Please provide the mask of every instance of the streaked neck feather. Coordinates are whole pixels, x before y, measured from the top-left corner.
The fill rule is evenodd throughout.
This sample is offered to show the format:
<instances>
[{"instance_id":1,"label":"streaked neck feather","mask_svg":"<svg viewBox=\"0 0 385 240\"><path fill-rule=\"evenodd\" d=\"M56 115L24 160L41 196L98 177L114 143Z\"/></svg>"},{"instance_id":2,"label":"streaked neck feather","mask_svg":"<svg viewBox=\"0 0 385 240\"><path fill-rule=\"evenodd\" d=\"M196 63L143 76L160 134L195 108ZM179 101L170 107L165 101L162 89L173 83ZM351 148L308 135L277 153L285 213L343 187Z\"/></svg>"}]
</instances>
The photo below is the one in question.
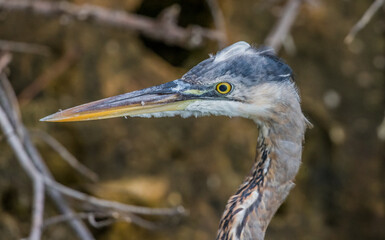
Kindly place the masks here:
<instances>
[{"instance_id":1,"label":"streaked neck feather","mask_svg":"<svg viewBox=\"0 0 385 240\"><path fill-rule=\"evenodd\" d=\"M222 217L217 235L217 240L263 240L268 224L279 207L285 199L294 185L293 181L298 171L301 161L302 143L307 122L301 111L298 101L293 101L292 103L281 107L281 109L275 109L273 114L267 119L255 119L259 126L259 133L256 160L249 175L244 181L234 196L230 198Z\"/></svg>"}]
</instances>

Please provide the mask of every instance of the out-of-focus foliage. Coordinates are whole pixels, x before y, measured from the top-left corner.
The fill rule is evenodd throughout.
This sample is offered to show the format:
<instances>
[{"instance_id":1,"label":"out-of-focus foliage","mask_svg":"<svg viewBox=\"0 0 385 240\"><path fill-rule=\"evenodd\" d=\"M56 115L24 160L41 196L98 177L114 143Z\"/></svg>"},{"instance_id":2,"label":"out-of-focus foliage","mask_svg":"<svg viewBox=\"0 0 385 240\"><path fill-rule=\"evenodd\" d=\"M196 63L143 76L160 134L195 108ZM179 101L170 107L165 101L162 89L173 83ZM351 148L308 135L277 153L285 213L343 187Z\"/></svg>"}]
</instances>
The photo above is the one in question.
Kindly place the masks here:
<instances>
[{"instance_id":1,"label":"out-of-focus foliage","mask_svg":"<svg viewBox=\"0 0 385 240\"><path fill-rule=\"evenodd\" d=\"M89 183L61 160L58 154L42 143L37 142L43 156L57 179L65 184L105 198L141 205L156 207L184 205L191 213L180 222L166 221L166 229L159 231L150 231L125 223L119 223L93 231L97 239L214 239L219 220L227 200L248 172L254 157L257 134L256 126L249 120L218 117L195 119L168 118L164 119L115 119L90 122L57 124L41 123L38 119L63 108L177 79L191 67L218 50L213 42L200 49L190 51L146 39L133 33L75 21L50 19L28 14L0 12L0 39L37 43L49 46L54 53L48 57L16 53L10 66L10 79L16 93L20 93L41 75L48 71L54 71L53 64L69 51L75 51L77 55L70 68L56 78L39 94L21 109L23 120L27 127L43 129L60 141L82 162L100 175L101 181L95 184ZM340 1L328 0L324 1L310 1L302 6L290 35L296 47L290 51L284 49L279 53L293 68L303 101L303 109L314 126L306 135L302 166L296 181L296 187L273 219L267 234L267 239L385 239L385 233L385 111L385 71L384 9L380 10L349 46L343 43L344 37L373 1ZM29 231L31 200L31 187L28 179L16 162L15 158L3 139L0 143L0 234L7 239L25 237ZM274 24L284 1L222 0L220 5L224 15L230 43L244 40L257 46L262 43ZM78 4L87 3L134 12L153 17L176 1L123 0L103 1L73 0ZM180 25L196 24L213 28L210 12L204 1L177 1L182 6ZM52 226L44 232L44 239L73 239L74 235L65 224ZM48 200L47 215L58 214Z\"/></svg>"}]
</instances>

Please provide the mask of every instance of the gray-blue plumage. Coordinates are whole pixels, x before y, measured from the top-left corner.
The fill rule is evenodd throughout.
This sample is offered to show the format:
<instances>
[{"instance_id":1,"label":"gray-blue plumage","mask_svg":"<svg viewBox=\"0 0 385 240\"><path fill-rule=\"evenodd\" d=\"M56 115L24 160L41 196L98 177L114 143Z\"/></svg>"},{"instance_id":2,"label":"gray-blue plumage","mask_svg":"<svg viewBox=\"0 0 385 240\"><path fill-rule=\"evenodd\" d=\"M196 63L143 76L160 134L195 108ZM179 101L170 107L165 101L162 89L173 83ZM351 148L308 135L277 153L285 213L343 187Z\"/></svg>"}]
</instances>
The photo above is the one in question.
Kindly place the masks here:
<instances>
[{"instance_id":1,"label":"gray-blue plumage","mask_svg":"<svg viewBox=\"0 0 385 240\"><path fill-rule=\"evenodd\" d=\"M247 86L270 81L284 81L289 80L292 76L292 71L290 67L275 55L274 51L269 48L264 48L256 49L244 42L239 42L227 48L226 48L219 52L214 56L201 62L185 74L182 78L183 81L205 84L213 82L220 77L220 78L239 79L239 82ZM235 45L240 45L237 49L239 51L230 51L236 47Z\"/></svg>"}]
</instances>

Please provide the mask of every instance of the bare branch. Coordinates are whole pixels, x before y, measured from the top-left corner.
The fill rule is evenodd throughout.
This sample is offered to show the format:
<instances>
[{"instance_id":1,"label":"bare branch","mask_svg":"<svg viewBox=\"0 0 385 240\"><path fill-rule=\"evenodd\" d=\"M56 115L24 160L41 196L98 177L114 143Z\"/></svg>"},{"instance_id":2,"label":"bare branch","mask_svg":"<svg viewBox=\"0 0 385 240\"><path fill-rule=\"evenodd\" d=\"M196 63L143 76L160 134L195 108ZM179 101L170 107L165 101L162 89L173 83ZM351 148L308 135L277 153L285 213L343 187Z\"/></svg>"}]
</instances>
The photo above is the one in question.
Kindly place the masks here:
<instances>
[{"instance_id":1,"label":"bare branch","mask_svg":"<svg viewBox=\"0 0 385 240\"><path fill-rule=\"evenodd\" d=\"M182 215L186 214L185 209L181 206L173 208L152 208L142 207L124 204L119 202L106 200L97 198L65 186L53 180L43 176L45 184L55 189L66 195L79 200L83 201L92 205L100 208L104 208L121 212L126 213L131 213L145 215Z\"/></svg>"},{"instance_id":2,"label":"bare branch","mask_svg":"<svg viewBox=\"0 0 385 240\"><path fill-rule=\"evenodd\" d=\"M50 49L47 47L42 45L20 42L10 41L4 40L0 40L0 50L12 52L27 53L41 55L45 56L49 56L51 53Z\"/></svg>"},{"instance_id":3,"label":"bare branch","mask_svg":"<svg viewBox=\"0 0 385 240\"><path fill-rule=\"evenodd\" d=\"M63 223L75 218L80 219L86 219L93 227L98 228L110 225L118 221L123 221L136 224L137 225L147 229L154 230L159 228L159 226L151 222L137 216L133 215L129 216L130 215L123 215L117 212L82 212L71 215L61 215L49 218L44 221L43 229L55 224ZM100 221L96 218L107 218L106 220Z\"/></svg>"},{"instance_id":4,"label":"bare branch","mask_svg":"<svg viewBox=\"0 0 385 240\"><path fill-rule=\"evenodd\" d=\"M1 71L9 63L12 58L10 54L5 54L0 57L0 66L1 64L0 72L1 84L0 84L2 96L0 99L0 127L4 133L5 137L17 156L25 170L31 167L33 168L29 171L26 171L29 176L32 180L33 184L33 208L32 221L30 233L28 239L33 240L39 240L41 237L41 230L43 221L44 207L44 187L44 183L42 178L40 178L40 175L28 159L27 154L23 151L20 150L23 149L23 145L19 140L18 136L21 136L20 132L16 135L14 127L18 119L18 115L13 111L13 108L9 101L7 97L13 97L12 93L13 92L6 88L4 92L2 87L10 87L6 84L8 83L5 79L5 75ZM7 107L7 112L3 109L3 105ZM11 116L11 122L8 116Z\"/></svg>"},{"instance_id":5,"label":"bare branch","mask_svg":"<svg viewBox=\"0 0 385 240\"><path fill-rule=\"evenodd\" d=\"M20 119L16 113L15 115L15 109L18 109L17 100L15 99L15 95L10 84L5 75L0 73L1 82L0 89L0 105L8 118L7 119L13 128L7 129L15 136L19 138L24 148L23 149L24 153L28 156L32 166L36 167L41 174L47 177L52 178L52 176L42 160L40 155L32 144L28 135L28 133L20 121ZM54 203L63 214L72 214L73 210L69 206L61 194L57 190L52 188L47 188L48 192ZM82 222L76 219L72 219L74 220L69 221L69 224L74 230L80 238L86 240L90 240L94 239L89 231ZM14 100L9 100L8 96L9 97ZM8 138L7 134L5 137Z\"/></svg>"},{"instance_id":6,"label":"bare branch","mask_svg":"<svg viewBox=\"0 0 385 240\"><path fill-rule=\"evenodd\" d=\"M97 218L92 212L90 215L89 213L88 219L87 217L89 223L94 227L97 228L101 228L110 225L115 222L116 222L115 219L111 218L111 216L109 216L109 218L102 220L100 220L100 221L95 218Z\"/></svg>"},{"instance_id":7,"label":"bare branch","mask_svg":"<svg viewBox=\"0 0 385 240\"><path fill-rule=\"evenodd\" d=\"M157 19L165 25L175 25L177 24L181 9L179 5L178 4L174 4L162 10L160 14L158 15Z\"/></svg>"},{"instance_id":8,"label":"bare branch","mask_svg":"<svg viewBox=\"0 0 385 240\"><path fill-rule=\"evenodd\" d=\"M128 215L123 215L119 214L117 217L118 220L123 220L123 221L135 223L135 224L144 228L152 230L159 229L160 227L160 226L155 224L152 222L146 220L142 218L132 214Z\"/></svg>"},{"instance_id":9,"label":"bare branch","mask_svg":"<svg viewBox=\"0 0 385 240\"><path fill-rule=\"evenodd\" d=\"M171 208L162 208L154 209L123 204L118 202L100 199L72 189L67 187L40 173L38 169L34 166L24 147L22 142L13 129L13 127L9 121L5 112L1 106L0 109L0 125L9 143L13 149L17 157L23 168L35 183L40 184L42 182L50 189L55 189L66 195L92 205L100 209L106 209L108 213L110 211L119 212L125 221L129 221L141 225L145 225L145 220L140 221L141 218L132 214L151 215L178 215L185 214L185 211L183 207ZM39 200L36 204L33 220L34 221L32 225L31 236L36 237L34 236L40 237L41 231L42 215L38 215L42 212L41 200L45 198L39 196L35 196L36 201ZM35 185L40 187L40 190L34 192L41 193L41 185ZM69 216L75 215L73 213L66 214ZM71 222L79 219L73 218Z\"/></svg>"},{"instance_id":10,"label":"bare branch","mask_svg":"<svg viewBox=\"0 0 385 240\"><path fill-rule=\"evenodd\" d=\"M385 0L375 0L372 4L366 11L359 21L354 25L348 34L345 38L344 41L346 44L350 44L354 39L357 33L365 27L379 8L383 5L385 4Z\"/></svg>"},{"instance_id":11,"label":"bare branch","mask_svg":"<svg viewBox=\"0 0 385 240\"><path fill-rule=\"evenodd\" d=\"M217 0L206 0L207 3L211 12L211 14L213 18L216 29L222 33L223 35L223 39L219 40L218 41L218 46L220 49L226 46L227 42L226 26L223 14L218 4Z\"/></svg>"},{"instance_id":12,"label":"bare branch","mask_svg":"<svg viewBox=\"0 0 385 240\"><path fill-rule=\"evenodd\" d=\"M10 62L12 58L12 54L6 53L0 56L0 70L0 106L2 106L7 115L9 119L9 120L13 126L16 126L19 121L20 117L20 110L17 103L17 99L11 85L7 79L6 74L2 72L5 68ZM23 132L18 128L16 128L16 129L18 136L23 136Z\"/></svg>"},{"instance_id":13,"label":"bare branch","mask_svg":"<svg viewBox=\"0 0 385 240\"><path fill-rule=\"evenodd\" d=\"M33 181L34 189L34 196L33 211L32 222L31 231L29 239L32 240L40 240L40 239L42 228L44 211L45 187L44 183L41 178L37 178Z\"/></svg>"},{"instance_id":14,"label":"bare branch","mask_svg":"<svg viewBox=\"0 0 385 240\"><path fill-rule=\"evenodd\" d=\"M25 149L29 155L30 159L33 163L38 169L44 177L53 180L52 174L50 172L39 153L33 145L27 132L24 127L25 126L21 126L23 129L25 137L23 138L24 142ZM54 203L58 207L59 211L65 214L71 214L74 212L67 202L64 198L62 194L58 191L56 189L47 187L48 192ZM75 232L79 237L81 239L88 240L92 240L94 239L92 235L83 222L76 219L74 219L68 222L70 226Z\"/></svg>"},{"instance_id":15,"label":"bare branch","mask_svg":"<svg viewBox=\"0 0 385 240\"><path fill-rule=\"evenodd\" d=\"M89 214L91 214L92 213L84 212L78 212L80 213L76 213L61 215L55 216L44 220L43 227L43 229L50 227L52 225L58 224L60 223L67 222L74 219L88 219Z\"/></svg>"},{"instance_id":16,"label":"bare branch","mask_svg":"<svg viewBox=\"0 0 385 240\"><path fill-rule=\"evenodd\" d=\"M23 147L17 136L14 131L14 127L9 120L6 113L3 109L2 105L5 103L0 104L0 126L7 140L13 149L25 170L32 166L32 168L30 171L26 171L32 180L34 193L32 221L30 235L28 238L31 240L39 240L41 237L41 231L43 222L44 206L44 196L45 198L44 184L43 180L40 175L35 169L32 163L27 160L28 156L24 151L20 152ZM11 60L11 56L6 54L0 58L0 62L2 66L0 70L0 74L3 80L5 77L1 71ZM15 119L12 120L17 121L17 116L16 118L14 113L10 115ZM4 94L2 100L5 100L6 94ZM2 84L0 86L6 82L2 80Z\"/></svg>"},{"instance_id":17,"label":"bare branch","mask_svg":"<svg viewBox=\"0 0 385 240\"><path fill-rule=\"evenodd\" d=\"M17 103L17 99L11 85L7 79L5 74L4 73L0 73L0 105L2 105L12 125L15 127L20 120L20 111L19 107ZM19 128L15 128L17 132L18 136L23 136L23 131Z\"/></svg>"},{"instance_id":18,"label":"bare branch","mask_svg":"<svg viewBox=\"0 0 385 240\"><path fill-rule=\"evenodd\" d=\"M32 144L28 133L18 118L10 120L12 115L13 107L5 96L2 86L0 85L1 96L0 101L0 127L4 135L24 170L32 180L34 188L34 199L31 230L29 239L36 240L40 239L43 220L44 206L44 189L46 188L48 192L61 211L66 216L74 216L76 215L63 199L61 193L70 197L81 201L107 216L111 215L116 219L136 224L145 227L151 228L155 225L134 214L147 215L168 216L185 214L186 213L183 207L169 208L160 208L156 209L127 205L122 203L100 199L75 190L65 186L55 181L42 160L40 155ZM88 230L78 218L72 217L67 220L74 229L80 238L88 240L94 239ZM99 222L96 217L89 216L88 219L92 225L99 226L112 223L117 220L105 221ZM0 73L1 76L6 80L5 75ZM3 107L7 106L7 111ZM22 135L17 133L22 131Z\"/></svg>"},{"instance_id":19,"label":"bare branch","mask_svg":"<svg viewBox=\"0 0 385 240\"><path fill-rule=\"evenodd\" d=\"M96 173L95 173L77 160L63 145L54 138L47 133L43 131L35 129L31 131L32 136L34 136L42 140L43 141L53 149L71 166L77 171L94 182L98 181L98 177Z\"/></svg>"},{"instance_id":20,"label":"bare branch","mask_svg":"<svg viewBox=\"0 0 385 240\"><path fill-rule=\"evenodd\" d=\"M0 104L3 105L8 116L11 116L11 123L18 120L20 115L19 110L17 106L17 101L11 86L10 85L6 78L5 72L4 74L3 71L8 65L12 59L12 55L9 53L5 53L1 55L0 56Z\"/></svg>"},{"instance_id":21,"label":"bare branch","mask_svg":"<svg viewBox=\"0 0 385 240\"><path fill-rule=\"evenodd\" d=\"M8 118L5 112L0 105L0 126L3 132L6 137L9 144L12 148L22 166L33 182L34 190L34 207L32 221L31 230L30 234L29 239L34 240L39 240L41 235L41 229L43 220L44 198L44 189L43 180L35 167L30 161L28 156L24 149L23 145L13 130L13 127Z\"/></svg>"},{"instance_id":22,"label":"bare branch","mask_svg":"<svg viewBox=\"0 0 385 240\"><path fill-rule=\"evenodd\" d=\"M301 5L302 0L289 0L285 7L284 6L283 14L267 37L265 41L265 45L272 47L277 52L279 51L283 43L288 35L293 24L299 12L299 9Z\"/></svg>"},{"instance_id":23,"label":"bare branch","mask_svg":"<svg viewBox=\"0 0 385 240\"><path fill-rule=\"evenodd\" d=\"M29 85L18 95L19 103L21 106L25 105L29 102L39 93L48 86L51 81L57 78L70 68L75 61L77 57L77 52L73 49L68 49L65 54L50 67L49 67L47 71L43 72L36 80Z\"/></svg>"},{"instance_id":24,"label":"bare branch","mask_svg":"<svg viewBox=\"0 0 385 240\"><path fill-rule=\"evenodd\" d=\"M58 18L64 16L80 21L90 21L107 26L134 31L138 32L149 38L160 41L170 45L175 45L186 48L193 48L201 46L206 40L217 41L221 41L224 37L222 33L218 31L200 27L200 26L193 25L185 29L172 22L164 22L151 18L139 15L116 10L110 10L100 7L92 5L77 5L64 1L52 2L37 0L32 1L24 0L12 1L0 0L0 10L4 10L16 12L30 12L34 14L50 17Z\"/></svg>"},{"instance_id":25,"label":"bare branch","mask_svg":"<svg viewBox=\"0 0 385 240\"><path fill-rule=\"evenodd\" d=\"M88 220L88 221L93 227L98 228L106 226L116 222L115 215L117 215L113 213L85 212L79 212L81 213L77 213L70 215L61 215L53 217L46 219L44 223L43 228L46 228L52 225L57 224L64 222L66 222L72 219L83 219ZM96 220L96 218L107 218L106 220L100 221Z\"/></svg>"},{"instance_id":26,"label":"bare branch","mask_svg":"<svg viewBox=\"0 0 385 240\"><path fill-rule=\"evenodd\" d=\"M0 73L4 72L3 71L8 65L11 61L12 59L12 55L9 53L6 52L0 55Z\"/></svg>"}]
</instances>

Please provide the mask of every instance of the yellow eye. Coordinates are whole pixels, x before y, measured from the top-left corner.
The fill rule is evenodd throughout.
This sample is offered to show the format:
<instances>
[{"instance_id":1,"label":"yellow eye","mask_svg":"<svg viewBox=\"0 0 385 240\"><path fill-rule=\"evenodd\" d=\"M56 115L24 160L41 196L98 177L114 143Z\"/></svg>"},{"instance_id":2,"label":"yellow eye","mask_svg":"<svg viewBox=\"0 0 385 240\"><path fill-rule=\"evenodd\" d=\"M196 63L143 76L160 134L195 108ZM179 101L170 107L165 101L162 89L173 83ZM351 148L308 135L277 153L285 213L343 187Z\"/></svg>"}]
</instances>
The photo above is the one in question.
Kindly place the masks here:
<instances>
[{"instance_id":1,"label":"yellow eye","mask_svg":"<svg viewBox=\"0 0 385 240\"><path fill-rule=\"evenodd\" d=\"M223 82L216 85L216 87L217 92L219 92L221 94L226 94L230 92L232 88L232 85L226 82Z\"/></svg>"}]
</instances>

